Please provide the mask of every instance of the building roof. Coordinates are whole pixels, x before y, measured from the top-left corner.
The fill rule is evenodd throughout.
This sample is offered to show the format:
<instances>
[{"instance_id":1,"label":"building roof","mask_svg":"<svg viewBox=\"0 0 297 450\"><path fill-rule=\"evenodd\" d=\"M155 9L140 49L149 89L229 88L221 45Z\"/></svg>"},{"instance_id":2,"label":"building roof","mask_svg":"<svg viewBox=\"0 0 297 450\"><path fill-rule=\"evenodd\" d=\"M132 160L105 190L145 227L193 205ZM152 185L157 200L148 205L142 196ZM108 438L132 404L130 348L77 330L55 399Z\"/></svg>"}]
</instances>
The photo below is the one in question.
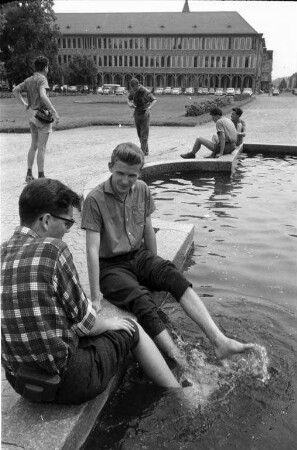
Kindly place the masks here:
<instances>
[{"instance_id":1,"label":"building roof","mask_svg":"<svg viewBox=\"0 0 297 450\"><path fill-rule=\"evenodd\" d=\"M70 35L77 34L118 35L202 35L220 35L224 34L228 35L241 34L258 34L236 11L224 12L218 12L191 12L186 14L181 12L124 13L57 13L57 25L59 25L61 33Z\"/></svg>"}]
</instances>

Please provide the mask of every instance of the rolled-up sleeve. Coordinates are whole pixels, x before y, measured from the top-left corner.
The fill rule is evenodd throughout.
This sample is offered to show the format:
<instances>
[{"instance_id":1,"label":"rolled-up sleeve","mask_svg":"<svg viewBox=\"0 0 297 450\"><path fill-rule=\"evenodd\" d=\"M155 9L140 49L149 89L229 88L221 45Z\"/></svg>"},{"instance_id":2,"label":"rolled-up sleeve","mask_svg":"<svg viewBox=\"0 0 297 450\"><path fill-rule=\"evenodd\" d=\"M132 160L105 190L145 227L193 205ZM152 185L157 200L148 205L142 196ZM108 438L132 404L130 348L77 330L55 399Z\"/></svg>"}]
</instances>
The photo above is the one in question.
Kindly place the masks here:
<instances>
[{"instance_id":1,"label":"rolled-up sleeve","mask_svg":"<svg viewBox=\"0 0 297 450\"><path fill-rule=\"evenodd\" d=\"M103 222L99 206L95 198L91 196L88 196L84 202L83 206L82 215L81 228L84 229L88 229L96 232L100 232L102 227Z\"/></svg>"},{"instance_id":2,"label":"rolled-up sleeve","mask_svg":"<svg viewBox=\"0 0 297 450\"><path fill-rule=\"evenodd\" d=\"M96 319L96 313L92 306L92 302L88 299L81 286L77 272L73 262L72 256L66 244L58 259L56 271L56 290L66 316L71 323L72 321L72 329L80 336L89 333L93 327Z\"/></svg>"}]
</instances>

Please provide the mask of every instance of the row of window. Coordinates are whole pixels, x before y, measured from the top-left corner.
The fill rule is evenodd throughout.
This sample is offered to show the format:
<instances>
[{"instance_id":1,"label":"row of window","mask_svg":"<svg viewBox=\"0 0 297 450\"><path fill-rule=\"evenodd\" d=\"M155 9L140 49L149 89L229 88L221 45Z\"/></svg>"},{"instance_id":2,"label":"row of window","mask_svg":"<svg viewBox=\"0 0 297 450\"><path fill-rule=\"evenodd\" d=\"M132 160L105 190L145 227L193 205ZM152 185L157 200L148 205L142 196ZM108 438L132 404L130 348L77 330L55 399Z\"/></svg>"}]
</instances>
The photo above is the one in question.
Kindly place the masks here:
<instances>
[{"instance_id":1,"label":"row of window","mask_svg":"<svg viewBox=\"0 0 297 450\"><path fill-rule=\"evenodd\" d=\"M89 57L93 59L95 64L100 67L133 67L156 68L255 68L255 58L253 55L245 56L161 56L123 55L94 55ZM72 56L70 55L59 55L59 64L67 63L71 60Z\"/></svg>"},{"instance_id":2,"label":"row of window","mask_svg":"<svg viewBox=\"0 0 297 450\"><path fill-rule=\"evenodd\" d=\"M237 37L233 38L229 37L196 38L190 37L176 37L132 38L84 37L62 38L59 42L59 47L65 49L121 49L160 50L247 50L256 49L256 38L246 37Z\"/></svg>"}]
</instances>

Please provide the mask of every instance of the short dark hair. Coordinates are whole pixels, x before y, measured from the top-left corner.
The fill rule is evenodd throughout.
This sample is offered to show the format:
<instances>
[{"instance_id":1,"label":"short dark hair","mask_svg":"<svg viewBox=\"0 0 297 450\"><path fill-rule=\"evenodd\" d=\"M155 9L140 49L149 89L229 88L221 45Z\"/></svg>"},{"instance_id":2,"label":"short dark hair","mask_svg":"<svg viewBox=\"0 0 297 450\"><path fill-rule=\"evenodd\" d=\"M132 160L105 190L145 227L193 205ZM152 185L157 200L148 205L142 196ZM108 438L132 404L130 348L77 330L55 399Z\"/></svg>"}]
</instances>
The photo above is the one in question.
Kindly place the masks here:
<instances>
[{"instance_id":1,"label":"short dark hair","mask_svg":"<svg viewBox=\"0 0 297 450\"><path fill-rule=\"evenodd\" d=\"M36 71L42 71L47 67L49 66L49 59L47 57L43 56L38 56L34 61L34 67Z\"/></svg>"},{"instance_id":2,"label":"short dark hair","mask_svg":"<svg viewBox=\"0 0 297 450\"><path fill-rule=\"evenodd\" d=\"M222 116L223 114L221 109L219 108L215 107L210 110L210 115L213 116Z\"/></svg>"},{"instance_id":3,"label":"short dark hair","mask_svg":"<svg viewBox=\"0 0 297 450\"><path fill-rule=\"evenodd\" d=\"M240 108L232 108L232 112L233 110L236 114L237 115L240 117L243 113L242 109Z\"/></svg>"},{"instance_id":4,"label":"short dark hair","mask_svg":"<svg viewBox=\"0 0 297 450\"><path fill-rule=\"evenodd\" d=\"M19 200L19 213L21 225L32 225L43 213L50 213L58 215L67 212L70 206L80 209L80 197L73 191L61 182L55 179L43 178L35 180L26 185L21 194Z\"/></svg>"},{"instance_id":5,"label":"short dark hair","mask_svg":"<svg viewBox=\"0 0 297 450\"><path fill-rule=\"evenodd\" d=\"M130 81L130 85L131 87L135 87L139 85L140 84L138 79L136 78L132 78Z\"/></svg>"},{"instance_id":6,"label":"short dark hair","mask_svg":"<svg viewBox=\"0 0 297 450\"><path fill-rule=\"evenodd\" d=\"M111 166L113 166L117 160L119 160L129 165L132 165L141 164L142 167L144 163L144 156L142 151L136 144L129 142L125 143L122 143L117 146L113 151L111 157Z\"/></svg>"}]
</instances>

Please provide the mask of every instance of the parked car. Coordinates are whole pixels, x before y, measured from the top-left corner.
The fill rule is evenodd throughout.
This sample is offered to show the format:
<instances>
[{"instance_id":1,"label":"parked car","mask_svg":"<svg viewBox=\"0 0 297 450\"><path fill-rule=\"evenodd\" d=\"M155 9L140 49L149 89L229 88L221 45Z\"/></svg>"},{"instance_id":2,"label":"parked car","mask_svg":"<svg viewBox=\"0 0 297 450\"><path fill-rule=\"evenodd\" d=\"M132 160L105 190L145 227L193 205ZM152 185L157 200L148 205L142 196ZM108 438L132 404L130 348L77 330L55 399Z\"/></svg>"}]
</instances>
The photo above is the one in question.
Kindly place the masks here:
<instances>
[{"instance_id":1,"label":"parked car","mask_svg":"<svg viewBox=\"0 0 297 450\"><path fill-rule=\"evenodd\" d=\"M293 88L292 93L293 95L297 95L297 88Z\"/></svg>"},{"instance_id":2,"label":"parked car","mask_svg":"<svg viewBox=\"0 0 297 450\"><path fill-rule=\"evenodd\" d=\"M168 86L166 87L165 88L163 93L166 94L171 94L172 92L172 88Z\"/></svg>"},{"instance_id":3,"label":"parked car","mask_svg":"<svg viewBox=\"0 0 297 450\"><path fill-rule=\"evenodd\" d=\"M61 91L65 93L67 93L69 88L69 86L67 85L62 85L61 87Z\"/></svg>"},{"instance_id":4,"label":"parked car","mask_svg":"<svg viewBox=\"0 0 297 450\"><path fill-rule=\"evenodd\" d=\"M110 87L106 87L102 90L102 94L104 95L108 95L112 93L112 89L111 91Z\"/></svg>"},{"instance_id":5,"label":"parked car","mask_svg":"<svg viewBox=\"0 0 297 450\"><path fill-rule=\"evenodd\" d=\"M164 88L162 87L157 87L154 92L154 94L159 95L163 94L164 90Z\"/></svg>"},{"instance_id":6,"label":"parked car","mask_svg":"<svg viewBox=\"0 0 297 450\"><path fill-rule=\"evenodd\" d=\"M0 85L0 90L3 91L9 91L9 87L5 82L1 82Z\"/></svg>"},{"instance_id":7,"label":"parked car","mask_svg":"<svg viewBox=\"0 0 297 450\"><path fill-rule=\"evenodd\" d=\"M241 93L241 92L240 88L236 88L235 91L235 95L240 95Z\"/></svg>"},{"instance_id":8,"label":"parked car","mask_svg":"<svg viewBox=\"0 0 297 450\"><path fill-rule=\"evenodd\" d=\"M275 88L272 90L272 96L278 96L280 93L279 89Z\"/></svg>"},{"instance_id":9,"label":"parked car","mask_svg":"<svg viewBox=\"0 0 297 450\"><path fill-rule=\"evenodd\" d=\"M179 95L182 94L182 88L180 87L176 87L172 89L171 94L175 95Z\"/></svg>"},{"instance_id":10,"label":"parked car","mask_svg":"<svg viewBox=\"0 0 297 450\"><path fill-rule=\"evenodd\" d=\"M223 94L223 89L219 88L218 87L215 91L215 96L222 96Z\"/></svg>"},{"instance_id":11,"label":"parked car","mask_svg":"<svg viewBox=\"0 0 297 450\"><path fill-rule=\"evenodd\" d=\"M215 89L214 88L210 88L209 91L209 95L214 95L215 93Z\"/></svg>"},{"instance_id":12,"label":"parked car","mask_svg":"<svg viewBox=\"0 0 297 450\"><path fill-rule=\"evenodd\" d=\"M69 93L77 93L78 91L76 86L72 85L73 86L69 86L67 90Z\"/></svg>"},{"instance_id":13,"label":"parked car","mask_svg":"<svg viewBox=\"0 0 297 450\"><path fill-rule=\"evenodd\" d=\"M198 95L202 95L203 93L203 92L202 88L198 88L197 93Z\"/></svg>"},{"instance_id":14,"label":"parked car","mask_svg":"<svg viewBox=\"0 0 297 450\"><path fill-rule=\"evenodd\" d=\"M126 91L125 87L118 87L115 92L116 95L123 95L127 92Z\"/></svg>"},{"instance_id":15,"label":"parked car","mask_svg":"<svg viewBox=\"0 0 297 450\"><path fill-rule=\"evenodd\" d=\"M251 88L244 88L243 90L243 94L247 94L251 96L253 95L253 92Z\"/></svg>"},{"instance_id":16,"label":"parked car","mask_svg":"<svg viewBox=\"0 0 297 450\"><path fill-rule=\"evenodd\" d=\"M103 92L103 90L101 86L100 86L96 88L96 94L102 94Z\"/></svg>"},{"instance_id":17,"label":"parked car","mask_svg":"<svg viewBox=\"0 0 297 450\"><path fill-rule=\"evenodd\" d=\"M235 89L231 87L230 87L226 89L226 95L233 96L235 95Z\"/></svg>"},{"instance_id":18,"label":"parked car","mask_svg":"<svg viewBox=\"0 0 297 450\"><path fill-rule=\"evenodd\" d=\"M185 94L188 94L193 95L195 92L194 87L187 87L185 90Z\"/></svg>"},{"instance_id":19,"label":"parked car","mask_svg":"<svg viewBox=\"0 0 297 450\"><path fill-rule=\"evenodd\" d=\"M61 86L57 85L53 85L52 90L52 92L56 92L61 93L61 90L62 92Z\"/></svg>"},{"instance_id":20,"label":"parked car","mask_svg":"<svg viewBox=\"0 0 297 450\"><path fill-rule=\"evenodd\" d=\"M208 95L209 93L209 92L208 88L204 87L206 88L202 88L202 95Z\"/></svg>"}]
</instances>

